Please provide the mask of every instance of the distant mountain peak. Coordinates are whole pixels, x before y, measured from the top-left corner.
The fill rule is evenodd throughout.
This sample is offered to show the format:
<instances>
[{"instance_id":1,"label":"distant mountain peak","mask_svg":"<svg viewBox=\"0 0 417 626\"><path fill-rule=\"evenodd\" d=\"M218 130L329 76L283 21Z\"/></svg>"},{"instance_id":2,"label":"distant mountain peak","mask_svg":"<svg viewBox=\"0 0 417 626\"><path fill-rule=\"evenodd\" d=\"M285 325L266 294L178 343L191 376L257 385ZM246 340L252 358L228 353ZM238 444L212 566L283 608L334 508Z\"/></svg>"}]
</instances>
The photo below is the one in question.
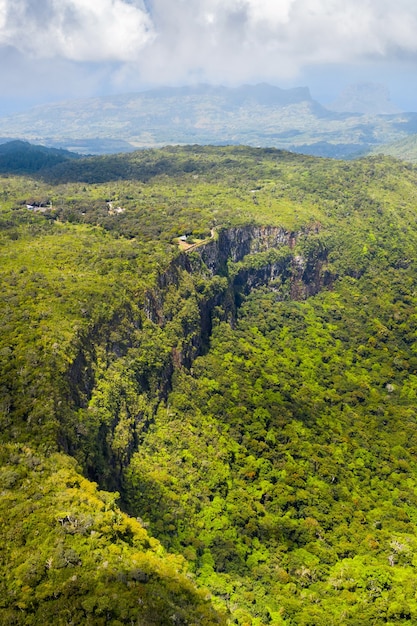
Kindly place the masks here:
<instances>
[{"instance_id":1,"label":"distant mountain peak","mask_svg":"<svg viewBox=\"0 0 417 626\"><path fill-rule=\"evenodd\" d=\"M395 114L401 111L391 100L389 90L385 85L379 83L365 82L351 84L344 90L340 94L336 100L326 108L334 111L343 112L369 114Z\"/></svg>"}]
</instances>

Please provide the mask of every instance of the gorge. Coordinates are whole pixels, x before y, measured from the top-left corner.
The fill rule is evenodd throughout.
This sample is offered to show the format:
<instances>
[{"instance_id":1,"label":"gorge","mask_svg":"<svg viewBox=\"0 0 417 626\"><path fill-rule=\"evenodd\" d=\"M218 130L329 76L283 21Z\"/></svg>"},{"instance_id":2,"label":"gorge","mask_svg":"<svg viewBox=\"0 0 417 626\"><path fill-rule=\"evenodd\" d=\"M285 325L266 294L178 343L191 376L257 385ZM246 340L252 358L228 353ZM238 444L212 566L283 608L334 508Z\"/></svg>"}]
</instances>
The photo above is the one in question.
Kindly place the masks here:
<instances>
[{"instance_id":1,"label":"gorge","mask_svg":"<svg viewBox=\"0 0 417 626\"><path fill-rule=\"evenodd\" d=\"M415 462L417 377L416 340L417 174L413 166L379 156L349 163L301 156L270 149L194 146L72 161L24 176L9 172L2 177L0 227L2 325L0 350L1 534L0 620L5 623L178 624L394 624L417 619L415 562L417 558ZM178 246L186 232L187 250ZM46 210L29 211L27 204Z\"/></svg>"}]
</instances>

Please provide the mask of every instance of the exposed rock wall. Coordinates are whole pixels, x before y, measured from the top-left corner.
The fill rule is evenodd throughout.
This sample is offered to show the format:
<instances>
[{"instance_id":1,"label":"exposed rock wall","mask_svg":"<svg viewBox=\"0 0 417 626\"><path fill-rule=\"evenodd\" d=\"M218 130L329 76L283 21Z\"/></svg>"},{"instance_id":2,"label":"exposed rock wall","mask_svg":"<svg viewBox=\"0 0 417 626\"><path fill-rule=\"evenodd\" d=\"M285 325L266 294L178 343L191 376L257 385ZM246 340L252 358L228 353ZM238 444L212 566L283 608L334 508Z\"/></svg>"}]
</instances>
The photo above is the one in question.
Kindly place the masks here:
<instances>
[{"instance_id":1,"label":"exposed rock wall","mask_svg":"<svg viewBox=\"0 0 417 626\"><path fill-rule=\"evenodd\" d=\"M205 244L195 248L195 252L200 255L201 259L212 274L212 275L225 273L228 261L236 262L240 261L247 255L266 251L286 245L293 249L298 234L279 227L250 225L248 226L221 230L215 237Z\"/></svg>"},{"instance_id":2,"label":"exposed rock wall","mask_svg":"<svg viewBox=\"0 0 417 626\"><path fill-rule=\"evenodd\" d=\"M312 247L305 258L295 251L299 238L308 238L310 231L289 232L281 228L250 225L245 227L221 230L205 243L187 252L179 252L157 279L155 285L144 294L143 317L159 328L158 332L167 333L166 346L172 345L171 354L151 370L143 371L137 379L138 394L147 393L154 408L161 399L166 398L171 388L171 379L176 367L191 367L193 360L208 348L214 316L234 324L242 299L258 286L269 285L274 289L285 283L287 297L303 299L316 293L331 282L324 270L326 250ZM86 464L87 475L101 482L94 465L103 466L103 461L114 470L110 479L104 479L102 487L122 489L123 466L140 443L140 433L147 425L140 416L135 417L134 432L130 440L133 444L124 452L123 461L111 445L120 419L116 413L107 424L101 424L97 433L97 463L93 460ZM106 329L96 330L95 336L86 339L79 354L74 361L69 372L73 409L86 407L94 387L94 363L97 343L112 355L109 361L120 356L105 339ZM77 456L76 451L82 444L74 434L68 436L62 447ZM173 340L172 329L177 321L178 335ZM179 307L178 317L171 305L172 301ZM140 328L141 320L133 321L134 328Z\"/></svg>"},{"instance_id":3,"label":"exposed rock wall","mask_svg":"<svg viewBox=\"0 0 417 626\"><path fill-rule=\"evenodd\" d=\"M166 324L164 313L164 301L169 289L179 287L184 272L201 277L208 281L216 276L224 277L228 283L217 284L208 297L199 299L199 318L196 325L190 329L189 337L185 336L182 349L174 351L174 361L176 365L191 366L193 360L207 348L212 328L213 311L222 309L224 319L228 320L233 324L236 318L237 310L244 296L248 295L252 289L269 284L277 280L288 283L290 298L303 299L319 292L322 287L330 285L330 279L323 270L327 252L324 249L305 258L293 253L298 239L318 232L319 227L315 226L309 230L303 229L298 232L288 231L280 227L249 225L247 226L221 230L208 241L188 251L180 252L165 271L158 277L156 286L145 294L145 312L148 319L162 327ZM285 248L290 252L274 262L266 259L264 263L248 264L234 272L230 271L234 264L238 264L249 255L254 255ZM170 387L165 382L165 389Z\"/></svg>"}]
</instances>

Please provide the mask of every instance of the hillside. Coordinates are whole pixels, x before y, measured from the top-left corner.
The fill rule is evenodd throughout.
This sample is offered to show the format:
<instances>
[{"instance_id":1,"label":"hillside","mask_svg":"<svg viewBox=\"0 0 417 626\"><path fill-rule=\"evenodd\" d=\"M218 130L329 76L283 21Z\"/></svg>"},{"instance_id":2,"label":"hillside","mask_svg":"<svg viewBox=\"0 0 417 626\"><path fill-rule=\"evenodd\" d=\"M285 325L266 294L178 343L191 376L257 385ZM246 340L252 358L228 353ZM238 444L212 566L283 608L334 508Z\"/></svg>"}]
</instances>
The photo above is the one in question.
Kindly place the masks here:
<instances>
[{"instance_id":1,"label":"hillside","mask_svg":"<svg viewBox=\"0 0 417 626\"><path fill-rule=\"evenodd\" d=\"M2 175L0 201L1 307L0 352L1 522L0 623L144 624L337 625L416 623L417 619L416 446L416 318L417 172L412 165L381 157L345 162L307 157L273 149L188 146L69 161L30 176Z\"/></svg>"},{"instance_id":2,"label":"hillside","mask_svg":"<svg viewBox=\"0 0 417 626\"><path fill-rule=\"evenodd\" d=\"M285 90L264 83L233 88L206 86L156 89L145 92L107 97L75 100L37 107L29 111L0 118L0 135L58 147L85 154L127 152L139 148L191 144L270 146L303 153L341 158L354 157L369 151L375 146L404 138L417 129L417 113L397 113L385 103L382 107L380 95L373 92L365 98L368 105L359 112L339 112L327 110L311 97L309 90L303 87ZM387 115L376 114L383 110ZM374 103L374 96L380 99Z\"/></svg>"},{"instance_id":3,"label":"hillside","mask_svg":"<svg viewBox=\"0 0 417 626\"><path fill-rule=\"evenodd\" d=\"M67 162L68 160L79 158L79 155L66 150L50 148L38 145L33 145L27 142L17 140L0 144L0 173L6 173L11 172L15 174L32 174L41 170L53 167L58 164Z\"/></svg>"},{"instance_id":4,"label":"hillside","mask_svg":"<svg viewBox=\"0 0 417 626\"><path fill-rule=\"evenodd\" d=\"M374 154L383 154L388 156L392 156L396 158L414 163L417 161L417 135L414 134L399 141L393 143L380 146L379 148L374 150Z\"/></svg>"}]
</instances>

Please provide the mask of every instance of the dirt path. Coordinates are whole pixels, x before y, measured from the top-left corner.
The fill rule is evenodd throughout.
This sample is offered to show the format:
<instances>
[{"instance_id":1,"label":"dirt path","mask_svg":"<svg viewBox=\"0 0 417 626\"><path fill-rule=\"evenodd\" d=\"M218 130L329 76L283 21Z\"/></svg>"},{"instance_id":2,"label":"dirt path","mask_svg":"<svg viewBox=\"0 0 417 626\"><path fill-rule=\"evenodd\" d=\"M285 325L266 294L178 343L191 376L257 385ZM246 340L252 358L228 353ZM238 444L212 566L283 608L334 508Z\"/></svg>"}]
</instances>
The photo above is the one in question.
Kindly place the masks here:
<instances>
[{"instance_id":1,"label":"dirt path","mask_svg":"<svg viewBox=\"0 0 417 626\"><path fill-rule=\"evenodd\" d=\"M215 230L213 227L210 231L210 237L203 240L200 240L195 243L191 244L188 244L187 241L179 240L178 243L179 248L183 251L187 252L191 251L196 248L207 243L209 241L213 239L215 235Z\"/></svg>"}]
</instances>

